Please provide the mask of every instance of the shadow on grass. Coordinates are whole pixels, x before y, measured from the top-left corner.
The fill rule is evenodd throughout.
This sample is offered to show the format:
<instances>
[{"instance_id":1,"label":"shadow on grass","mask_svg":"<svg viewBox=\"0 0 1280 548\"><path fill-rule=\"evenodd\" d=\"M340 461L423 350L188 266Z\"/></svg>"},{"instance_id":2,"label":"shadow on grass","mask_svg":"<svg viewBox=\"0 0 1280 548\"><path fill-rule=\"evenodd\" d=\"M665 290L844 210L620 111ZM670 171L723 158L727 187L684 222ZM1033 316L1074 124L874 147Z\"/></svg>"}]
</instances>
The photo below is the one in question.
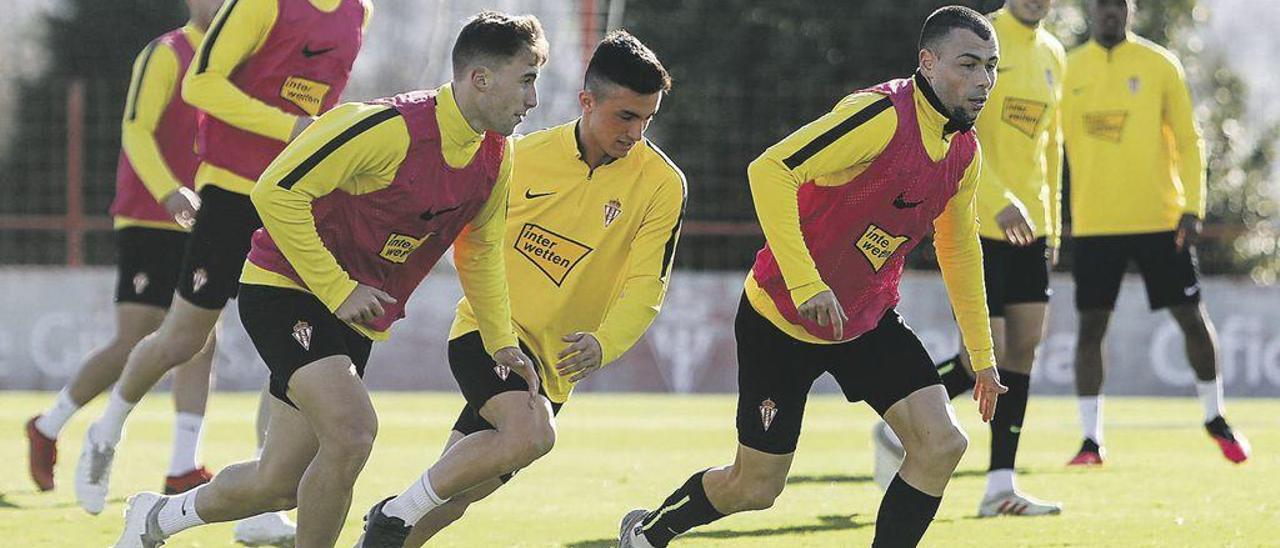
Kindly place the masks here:
<instances>
[{"instance_id":1,"label":"shadow on grass","mask_svg":"<svg viewBox=\"0 0 1280 548\"><path fill-rule=\"evenodd\" d=\"M874 480L872 475L827 474L825 475L796 475L788 477L787 482L788 485L800 484L825 483L872 483ZM977 477L985 477L988 472L979 470L962 470L954 473L952 478Z\"/></svg>"},{"instance_id":2,"label":"shadow on grass","mask_svg":"<svg viewBox=\"0 0 1280 548\"><path fill-rule=\"evenodd\" d=\"M44 510L74 508L79 508L78 503L73 500L69 501L63 500L59 502L51 504L20 504L10 499L10 494L33 494L37 491L19 491L12 493L0 493L0 508L7 508L23 510ZM116 497L105 500L107 504L122 504L126 501L126 497Z\"/></svg>"},{"instance_id":3,"label":"shadow on grass","mask_svg":"<svg viewBox=\"0 0 1280 548\"><path fill-rule=\"evenodd\" d=\"M763 537L833 531L853 530L874 525L873 521L860 522L856 520L858 514L851 515L826 515L818 517L818 523L806 525L797 525L766 529L713 531L688 533L680 538L736 539L740 538ZM615 547L619 541L615 538L580 541L567 544L567 548L608 548Z\"/></svg>"}]
</instances>

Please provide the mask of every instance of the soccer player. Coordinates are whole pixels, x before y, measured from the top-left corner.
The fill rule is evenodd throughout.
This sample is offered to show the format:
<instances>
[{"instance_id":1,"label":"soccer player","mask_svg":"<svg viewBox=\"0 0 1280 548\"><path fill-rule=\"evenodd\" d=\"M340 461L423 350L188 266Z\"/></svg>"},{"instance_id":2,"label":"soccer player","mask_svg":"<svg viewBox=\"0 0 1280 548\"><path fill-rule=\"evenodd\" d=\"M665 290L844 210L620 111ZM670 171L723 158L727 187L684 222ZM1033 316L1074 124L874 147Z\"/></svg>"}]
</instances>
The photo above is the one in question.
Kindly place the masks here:
<instances>
[{"instance_id":1,"label":"soccer player","mask_svg":"<svg viewBox=\"0 0 1280 548\"><path fill-rule=\"evenodd\" d=\"M461 300L448 343L451 367L466 401L449 437L443 456L402 494L379 503L369 511L362 547L421 546L434 534L462 516L469 505L483 499L553 447L556 429L555 416L576 384L627 351L641 336L661 309L679 233L686 192L683 174L644 134L671 83L655 54L629 33L617 31L600 41L587 66L584 89L578 93L583 115L577 120L523 137L515 145L519 160L511 186L505 250L514 324L519 339L535 361L542 381L534 414L528 411L525 380L497 369L482 345L472 301Z\"/></svg>"},{"instance_id":2,"label":"soccer player","mask_svg":"<svg viewBox=\"0 0 1280 548\"><path fill-rule=\"evenodd\" d=\"M247 194L261 171L316 115L336 105L362 41L362 32L369 11L363 0L227 0L217 13L185 76L181 96L200 111L195 143L201 162L195 177L201 203L185 250L175 300L159 328L136 345L101 417L89 427L76 472L76 493L81 507L93 514L101 511L105 502L114 455L130 410L167 371L188 360L204 344L227 300L234 297L252 233L262 225Z\"/></svg>"},{"instance_id":3,"label":"soccer player","mask_svg":"<svg viewBox=\"0 0 1280 548\"><path fill-rule=\"evenodd\" d=\"M26 423L30 475L41 491L53 490L58 434L75 413L118 379L131 349L160 325L172 300L189 231L201 202L192 188L198 159L192 150L196 131L196 111L181 98L181 80L221 0L186 0L191 19L184 26L157 37L135 58L122 126L122 147L118 161L115 198L111 207L117 244L116 331L111 341L89 355L69 382L58 394L52 406ZM206 482L212 475L196 461L207 397L214 342L211 335L206 345L175 371L173 389L175 416L172 457L164 486L165 493L179 493Z\"/></svg>"},{"instance_id":4,"label":"soccer player","mask_svg":"<svg viewBox=\"0 0 1280 548\"><path fill-rule=\"evenodd\" d=\"M1025 496L1014 487L1014 464L1028 398L1031 368L1044 331L1049 295L1049 270L1056 257L1060 236L1061 140L1058 109L1066 61L1061 43L1039 25L1051 7L1052 0L1008 0L1004 8L989 16L1000 43L999 85L993 89L990 100L997 108L985 109L975 125L983 150L983 168L978 187L977 206L988 309L1001 381L1009 388L992 419L990 459L986 494L979 506L978 516L1058 514L1062 505ZM876 446L875 479L884 489L902 460L902 445L882 421L875 426L872 438ZM963 364L963 353L937 365L943 383L952 399L967 391L974 383Z\"/></svg>"},{"instance_id":5,"label":"soccer player","mask_svg":"<svg viewBox=\"0 0 1280 548\"><path fill-rule=\"evenodd\" d=\"M1071 176L1072 232L1075 238L1074 274L1079 325L1075 373L1084 440L1071 465L1098 465L1104 461L1102 417L1103 341L1127 265L1134 260L1142 274L1151 310L1168 309L1184 335L1188 360L1196 376L1196 390L1203 405L1205 428L1228 460L1239 463L1249 459L1249 442L1238 432L1234 432L1224 419L1222 384L1218 373L1216 331L1202 304L1195 249L1205 209L1205 179L1200 132L1195 122L1189 89L1181 65L1171 52L1129 32L1135 8L1130 0L1089 0L1087 7L1093 39L1069 53L1062 109L1064 136Z\"/></svg>"},{"instance_id":6,"label":"soccer player","mask_svg":"<svg viewBox=\"0 0 1280 548\"><path fill-rule=\"evenodd\" d=\"M549 51L539 22L535 17L483 12L465 24L456 42L454 81L435 90L412 92L372 102L344 105L318 119L268 167L251 193L265 227L255 233L242 280L240 311L244 326L271 372L272 414L261 459L228 466L204 486L172 498L146 492L131 497L119 546L156 546L175 533L201 524L232 520L268 511L298 507L297 546L333 546L348 511L353 485L370 452L377 428L373 406L361 378L374 340L387 339L391 325L403 316L411 293L452 243L463 292L473 307L482 351L500 368L512 370L537 387L532 361L520 350L512 327L502 248L513 151L506 137L536 103L535 81ZM522 412L529 417L536 390L523 396Z\"/></svg>"},{"instance_id":7,"label":"soccer player","mask_svg":"<svg viewBox=\"0 0 1280 548\"><path fill-rule=\"evenodd\" d=\"M894 310L905 256L933 229L940 267L976 374L975 395L983 420L991 420L998 394L1005 391L995 367L986 303L975 204L981 158L973 124L987 100L996 78L998 47L993 28L980 13L952 5L937 10L925 21L919 42L919 69L912 78L893 80L843 98L832 111L767 149L748 169L752 196L767 241L747 278L735 325L739 371L738 448L734 464L697 472L653 511L633 510L621 520L620 546L666 546L675 536L733 513L768 508L782 491L800 433L806 398L813 382L825 372L834 376L849 401L865 400L901 438L906 449L904 463L883 497L877 520L874 546L913 546L921 539L938 507L944 489L968 444L935 368L919 339Z\"/></svg>"}]
</instances>

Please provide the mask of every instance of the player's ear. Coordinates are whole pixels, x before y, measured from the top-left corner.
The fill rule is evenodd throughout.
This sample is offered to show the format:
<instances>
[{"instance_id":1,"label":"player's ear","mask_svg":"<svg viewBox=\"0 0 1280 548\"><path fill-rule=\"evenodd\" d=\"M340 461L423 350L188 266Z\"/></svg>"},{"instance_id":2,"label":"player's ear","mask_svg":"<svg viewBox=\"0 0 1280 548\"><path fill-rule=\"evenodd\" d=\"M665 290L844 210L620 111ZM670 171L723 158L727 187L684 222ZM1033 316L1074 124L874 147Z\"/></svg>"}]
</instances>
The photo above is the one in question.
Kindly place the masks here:
<instances>
[{"instance_id":1,"label":"player's ear","mask_svg":"<svg viewBox=\"0 0 1280 548\"><path fill-rule=\"evenodd\" d=\"M470 81L475 88L481 91L485 91L492 84L493 76L487 67L482 65L474 67L470 70Z\"/></svg>"},{"instance_id":2,"label":"player's ear","mask_svg":"<svg viewBox=\"0 0 1280 548\"><path fill-rule=\"evenodd\" d=\"M589 114L594 109L596 101L593 93L585 89L579 91L578 97L580 105L584 114Z\"/></svg>"},{"instance_id":3,"label":"player's ear","mask_svg":"<svg viewBox=\"0 0 1280 548\"><path fill-rule=\"evenodd\" d=\"M926 48L924 48L919 51L919 66L926 74L932 71L937 60L937 58L932 51Z\"/></svg>"}]
</instances>

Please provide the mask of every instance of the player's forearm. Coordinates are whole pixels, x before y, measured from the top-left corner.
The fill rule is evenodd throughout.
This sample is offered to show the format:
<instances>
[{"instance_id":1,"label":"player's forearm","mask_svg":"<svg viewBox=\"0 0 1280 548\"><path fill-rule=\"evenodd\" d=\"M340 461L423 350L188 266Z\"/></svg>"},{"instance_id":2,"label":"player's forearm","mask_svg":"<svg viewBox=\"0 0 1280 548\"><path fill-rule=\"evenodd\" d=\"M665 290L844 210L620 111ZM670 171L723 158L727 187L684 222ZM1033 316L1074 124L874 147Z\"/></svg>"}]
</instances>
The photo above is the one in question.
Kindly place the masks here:
<instances>
[{"instance_id":1,"label":"player's forearm","mask_svg":"<svg viewBox=\"0 0 1280 548\"><path fill-rule=\"evenodd\" d=\"M804 241L799 218L798 192L800 184L782 162L769 156L762 156L751 163L748 169L749 183L757 215L768 244L776 259L796 307L819 293L828 289L821 277Z\"/></svg>"},{"instance_id":2,"label":"player's forearm","mask_svg":"<svg viewBox=\"0 0 1280 548\"><path fill-rule=\"evenodd\" d=\"M183 89L183 97L189 104L226 123L240 129L283 142L289 141L299 117L288 113L254 98L243 92L224 76L215 72L208 71L201 73L190 73L185 79Z\"/></svg>"},{"instance_id":3,"label":"player's forearm","mask_svg":"<svg viewBox=\"0 0 1280 548\"><path fill-rule=\"evenodd\" d=\"M255 187L251 194L251 199L261 218L264 228L308 289L331 311L335 311L357 286L357 282L351 278L324 244L317 231L311 208L312 201L309 196L280 187L264 177Z\"/></svg>"},{"instance_id":4,"label":"player's forearm","mask_svg":"<svg viewBox=\"0 0 1280 548\"><path fill-rule=\"evenodd\" d=\"M1061 134L1056 123L1050 130L1050 140L1046 154L1046 173L1049 195L1048 201L1049 211L1049 221L1047 242L1049 247L1056 249L1060 247L1062 231L1062 200L1063 152Z\"/></svg>"},{"instance_id":5,"label":"player's forearm","mask_svg":"<svg viewBox=\"0 0 1280 548\"><path fill-rule=\"evenodd\" d=\"M157 202L161 202L171 193L177 190L181 185L165 161L152 132L134 123L126 122L122 132L122 148L131 165L148 191Z\"/></svg>"},{"instance_id":6,"label":"player's forearm","mask_svg":"<svg viewBox=\"0 0 1280 548\"><path fill-rule=\"evenodd\" d=\"M625 283L620 297L609 310L600 326L594 333L602 348L602 364L606 365L621 356L637 342L652 323L661 309L666 293L666 284L656 276L642 276L628 279Z\"/></svg>"}]
</instances>

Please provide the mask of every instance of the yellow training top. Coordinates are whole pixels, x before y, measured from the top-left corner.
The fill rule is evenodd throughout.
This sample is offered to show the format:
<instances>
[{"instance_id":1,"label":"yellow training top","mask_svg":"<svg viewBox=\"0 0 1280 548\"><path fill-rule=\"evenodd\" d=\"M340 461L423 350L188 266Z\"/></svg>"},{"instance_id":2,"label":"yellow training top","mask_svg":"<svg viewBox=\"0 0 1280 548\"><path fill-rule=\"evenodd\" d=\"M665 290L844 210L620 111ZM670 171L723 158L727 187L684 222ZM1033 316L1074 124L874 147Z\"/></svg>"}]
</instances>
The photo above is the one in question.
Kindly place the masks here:
<instances>
[{"instance_id":1,"label":"yellow training top","mask_svg":"<svg viewBox=\"0 0 1280 548\"><path fill-rule=\"evenodd\" d=\"M844 185L864 171L888 145L897 129L898 119L894 108L885 109L852 128L793 169L786 165L785 160L885 96L874 93L854 93L844 98L831 112L808 124L765 151L747 170L755 208L764 232L797 307L822 291L828 290L808 252L800 226L797 192L807 180L825 186ZM986 302L975 202L983 153L979 150L962 178L957 192L934 223L934 244L944 280L974 371L991 367L995 362ZM946 129L949 121L925 94L923 80L919 76L913 96L924 147L930 158L937 162L947 154L954 134ZM806 332L802 326L789 323L779 312L771 299L749 273L745 282L746 294L754 309L784 332L801 341L818 344L833 344Z\"/></svg>"},{"instance_id":2,"label":"yellow training top","mask_svg":"<svg viewBox=\"0 0 1280 548\"><path fill-rule=\"evenodd\" d=\"M236 69L258 52L269 36L278 16L279 0L229 0L221 11L227 11L231 4L236 4L221 25L221 31L211 49L197 47L196 56L184 80L183 97L188 103L235 127L283 142L288 142L298 117L263 102L243 92L229 79ZM208 184L241 194L249 194L255 183L230 171L203 162L196 173L196 187ZM330 12L338 8L342 0L308 0L319 10ZM365 0L365 29L372 14L372 5ZM202 72L196 69L203 64L205 68Z\"/></svg>"},{"instance_id":3,"label":"yellow training top","mask_svg":"<svg viewBox=\"0 0 1280 548\"><path fill-rule=\"evenodd\" d=\"M686 198L685 176L656 146L646 140L637 143L628 155L591 170L581 156L577 135L578 121L526 135L515 143L519 158L511 184L505 248L513 324L520 338L531 349L550 400L564 403L574 386L556 372L557 354L569 345L561 337L579 331L593 333L601 344L604 365L614 360L635 344L659 312L667 289ZM450 335L451 340L478 328L471 298L461 299Z\"/></svg>"},{"instance_id":4,"label":"yellow training top","mask_svg":"<svg viewBox=\"0 0 1280 548\"><path fill-rule=\"evenodd\" d=\"M1200 132L1194 120L1191 98L1182 67L1172 53L1133 34L1109 51L1093 40L1068 54L1068 72L1064 88L1063 125L1071 178L1072 232L1077 236L1129 234L1173 231L1183 213L1203 218L1205 209L1205 176Z\"/></svg>"},{"instance_id":5,"label":"yellow training top","mask_svg":"<svg viewBox=\"0 0 1280 548\"><path fill-rule=\"evenodd\" d=\"M126 104L132 105L122 122L122 148L138 177L157 202L162 204L165 198L182 185L165 161L155 137L160 119L169 105L181 82L180 63L177 53L168 45L157 43L152 47L143 50L135 60ZM141 227L181 231L188 231L176 222L143 220L117 215L114 219L114 228ZM203 31L189 22L181 30L193 48L197 48L203 37Z\"/></svg>"},{"instance_id":6,"label":"yellow training top","mask_svg":"<svg viewBox=\"0 0 1280 548\"><path fill-rule=\"evenodd\" d=\"M997 214L1011 204L1019 208L1029 221L1037 237L1046 237L1049 247L1058 248L1061 232L1061 178L1062 154L1059 105L1066 66L1066 55L1060 42L1040 26L1028 27L1002 8L990 17L999 41L1001 58L999 62L997 83L975 126L982 146L984 168L980 178L977 207L981 237L1003 241L1007 238L995 220Z\"/></svg>"},{"instance_id":7,"label":"yellow training top","mask_svg":"<svg viewBox=\"0 0 1280 548\"><path fill-rule=\"evenodd\" d=\"M396 116L353 135L288 188L277 184L300 164L372 114L392 107L351 102L334 108L311 125L270 164L254 188L250 196L272 238L302 280L331 311L336 311L357 285L319 239L311 209L311 202L336 190L355 195L377 191L391 185L409 149L410 137L404 118ZM510 306L503 288L506 282L502 251L502 238L506 215L507 192L514 159L514 148L508 143L493 192L485 205L454 243L455 262L463 290L481 309L479 328L489 352L517 344L509 322ZM441 142L446 163L455 169L467 166L480 147L485 135L472 129L458 108L449 84L438 89L436 115L442 136ZM246 262L241 282L307 291L287 277ZM348 324L373 340L386 340L388 332L375 331L361 324Z\"/></svg>"}]
</instances>

